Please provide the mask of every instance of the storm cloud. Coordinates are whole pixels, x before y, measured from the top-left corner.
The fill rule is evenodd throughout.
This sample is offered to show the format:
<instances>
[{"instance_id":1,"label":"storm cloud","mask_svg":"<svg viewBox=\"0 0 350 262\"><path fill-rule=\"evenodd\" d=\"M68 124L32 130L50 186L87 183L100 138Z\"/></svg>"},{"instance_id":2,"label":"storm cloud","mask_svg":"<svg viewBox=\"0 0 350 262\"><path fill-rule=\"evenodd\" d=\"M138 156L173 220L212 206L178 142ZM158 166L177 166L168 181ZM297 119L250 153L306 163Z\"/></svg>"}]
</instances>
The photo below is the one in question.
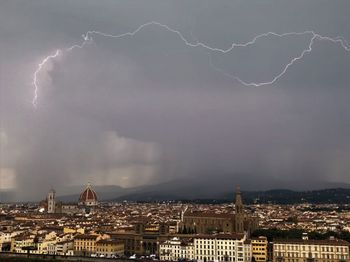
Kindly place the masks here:
<instances>
[{"instance_id":1,"label":"storm cloud","mask_svg":"<svg viewBox=\"0 0 350 262\"><path fill-rule=\"evenodd\" d=\"M350 91L350 53L336 43L316 40L312 52L289 68L288 72L275 84L259 87L246 87L224 74L238 75L245 81L269 81L294 57L299 55L308 45L310 37L304 36L279 38L273 37L263 38L254 45L244 48L237 48L226 54L210 53L205 48L190 48L175 34L156 26L147 27L134 36L115 39L96 35L84 48L64 53L46 65L39 75L39 93L37 109L32 106L33 91L32 78L35 70L44 57L54 52L82 42L82 35L91 29L113 34L130 32L147 22L156 21L178 30L190 41L225 49L234 42L243 43L252 40L256 35L272 31L279 33L310 30L329 37L342 36L350 42L349 1L280 1L276 0L256 1L83 1L35 1L0 0L0 48L1 52L0 113L0 190L16 190L14 200L37 199L44 196L50 187L60 188L70 185L82 185L90 182L96 185L120 185L126 187L154 184L179 179L201 179L210 181L218 176L225 184L244 183L247 189L263 189L284 186L292 180L295 187L312 188L316 181L350 184Z\"/></svg>"}]
</instances>

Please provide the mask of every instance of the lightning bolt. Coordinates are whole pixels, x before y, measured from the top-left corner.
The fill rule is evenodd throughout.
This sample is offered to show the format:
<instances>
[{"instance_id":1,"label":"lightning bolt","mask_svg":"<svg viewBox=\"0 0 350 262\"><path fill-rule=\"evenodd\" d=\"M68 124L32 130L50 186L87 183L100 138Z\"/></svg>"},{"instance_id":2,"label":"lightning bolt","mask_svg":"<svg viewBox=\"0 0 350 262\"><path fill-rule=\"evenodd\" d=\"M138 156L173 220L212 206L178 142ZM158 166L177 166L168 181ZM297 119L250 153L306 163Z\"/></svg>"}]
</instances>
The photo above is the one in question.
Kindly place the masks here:
<instances>
[{"instance_id":1,"label":"lightning bolt","mask_svg":"<svg viewBox=\"0 0 350 262\"><path fill-rule=\"evenodd\" d=\"M34 94L32 101L32 105L36 108L38 101L39 84L38 83L38 76L41 71L48 62L58 57L63 52L61 49L57 49L54 54L49 55L42 60L38 65L37 68L33 74L33 78ZM70 52L77 48L81 49L89 42L93 40L87 35L82 35L83 39L84 39L83 43L79 45L79 44L72 45L71 47L65 49L66 52Z\"/></svg>"},{"instance_id":2,"label":"lightning bolt","mask_svg":"<svg viewBox=\"0 0 350 262\"><path fill-rule=\"evenodd\" d=\"M290 32L281 34L273 32L269 32L257 35L251 40L245 43L232 43L229 48L225 49L210 46L202 42L197 41L194 43L187 40L181 32L166 25L155 21L153 21L141 25L133 31L115 35L97 31L88 31L82 35L83 41L81 44L76 44L63 50L58 49L55 53L44 58L38 65L33 75L34 96L32 101L33 107L37 106L39 88L38 81L38 76L48 62L58 57L63 51L70 52L77 48L82 49L85 45L93 40L93 35L97 35L109 38L117 38L132 37L146 27L155 26L159 27L178 36L181 41L187 46L193 48L202 48L210 52L208 53L220 53L225 54L230 52L237 47L245 47L253 45L261 38L273 36L281 38L288 36L293 36L310 35L310 40L308 46L297 56L291 59L282 69L278 74L272 77L270 81L262 82L247 82L236 76L228 73L221 69L214 66L211 60L211 55L210 58L210 65L217 71L237 81L245 86L249 86L258 87L272 84L279 80L288 70L296 62L304 58L304 56L312 51L313 44L316 40L325 41L329 41L333 43L338 44L346 51L350 51L350 44L341 36L334 37L334 38L318 34L311 30L300 32Z\"/></svg>"},{"instance_id":3,"label":"lightning bolt","mask_svg":"<svg viewBox=\"0 0 350 262\"><path fill-rule=\"evenodd\" d=\"M43 68L47 62L59 56L59 55L61 51L58 48L55 53L44 58L38 65L38 66L33 75L33 76L34 96L32 102L32 103L35 108L37 106L38 94L39 89L38 82L38 75Z\"/></svg>"}]
</instances>

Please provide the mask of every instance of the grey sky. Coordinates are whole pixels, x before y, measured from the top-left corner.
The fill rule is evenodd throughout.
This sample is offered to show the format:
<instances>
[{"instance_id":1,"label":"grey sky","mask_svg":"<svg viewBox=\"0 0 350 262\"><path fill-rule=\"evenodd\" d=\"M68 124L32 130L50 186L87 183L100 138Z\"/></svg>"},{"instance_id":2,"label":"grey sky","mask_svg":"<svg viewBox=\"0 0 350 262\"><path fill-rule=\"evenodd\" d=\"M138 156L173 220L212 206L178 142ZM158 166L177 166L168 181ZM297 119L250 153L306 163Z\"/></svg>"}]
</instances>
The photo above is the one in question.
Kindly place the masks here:
<instances>
[{"instance_id":1,"label":"grey sky","mask_svg":"<svg viewBox=\"0 0 350 262\"><path fill-rule=\"evenodd\" d=\"M234 42L243 43L251 40L257 35L271 31L279 33L310 30L329 37L343 36L350 43L349 1L332 0L288 1L273 0L253 1L81 1L33 1L0 0L0 148L0 189L16 189L16 199L40 198L51 186L60 187L70 184L113 184L130 187L183 178L208 178L219 176L230 183L251 178L250 189L272 188L291 180L311 188L313 180L350 183L350 91L350 53L337 44L325 41L316 41L312 52L293 65L280 80L270 86L246 87L212 68L210 61L225 72L238 75L246 81L267 81L280 72L289 61L307 47L310 37L306 36L280 38L270 37L261 39L253 46L235 49L227 54L210 53L202 48L189 48L175 34L154 26L146 28L133 37L116 39L94 36L94 41L83 48L63 55L49 63L39 75L40 88L37 109L33 109L31 102L33 95L32 76L41 60L59 48L63 49L82 42L82 34L92 29L114 34L128 32L147 22L156 21L178 30L191 42L199 41L211 46L226 49Z\"/></svg>"}]
</instances>

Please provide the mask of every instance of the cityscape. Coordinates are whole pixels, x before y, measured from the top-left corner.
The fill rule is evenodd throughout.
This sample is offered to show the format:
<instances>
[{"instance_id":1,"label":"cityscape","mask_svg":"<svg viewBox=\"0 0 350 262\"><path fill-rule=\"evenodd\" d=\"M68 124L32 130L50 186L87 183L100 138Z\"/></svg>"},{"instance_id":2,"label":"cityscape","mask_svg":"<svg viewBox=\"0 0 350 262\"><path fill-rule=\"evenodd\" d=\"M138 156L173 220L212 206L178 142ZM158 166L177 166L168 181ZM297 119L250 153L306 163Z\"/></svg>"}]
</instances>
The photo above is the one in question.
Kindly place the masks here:
<instances>
[{"instance_id":1,"label":"cityscape","mask_svg":"<svg viewBox=\"0 0 350 262\"><path fill-rule=\"evenodd\" d=\"M37 0L0 0L0 262L251 262L350 262L350 0Z\"/></svg>"},{"instance_id":2,"label":"cityscape","mask_svg":"<svg viewBox=\"0 0 350 262\"><path fill-rule=\"evenodd\" d=\"M336 204L298 204L294 205L260 204L244 205L240 188L237 187L231 203L212 204L186 203L171 201L149 202L100 202L92 185L88 184L75 203L63 203L56 198L56 193L54 189L49 190L45 199L37 203L17 204L2 204L0 216L0 237L1 255L11 254L21 256L75 257L86 258L130 259L172 261L288 261L349 261L349 245L350 229L350 205L346 205L338 212Z\"/></svg>"}]
</instances>

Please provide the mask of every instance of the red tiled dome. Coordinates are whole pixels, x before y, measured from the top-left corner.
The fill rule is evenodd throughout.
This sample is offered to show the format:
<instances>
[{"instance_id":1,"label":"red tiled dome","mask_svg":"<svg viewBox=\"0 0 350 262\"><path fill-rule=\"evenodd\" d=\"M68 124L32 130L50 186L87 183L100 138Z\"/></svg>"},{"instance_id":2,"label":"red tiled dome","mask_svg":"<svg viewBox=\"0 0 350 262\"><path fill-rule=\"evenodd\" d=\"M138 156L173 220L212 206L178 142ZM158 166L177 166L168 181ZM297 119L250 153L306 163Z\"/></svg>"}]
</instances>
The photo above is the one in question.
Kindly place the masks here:
<instances>
[{"instance_id":1,"label":"red tiled dome","mask_svg":"<svg viewBox=\"0 0 350 262\"><path fill-rule=\"evenodd\" d=\"M93 202L97 202L97 196L96 192L92 189L90 183L85 190L81 193L79 198L79 202L84 203Z\"/></svg>"}]
</instances>

